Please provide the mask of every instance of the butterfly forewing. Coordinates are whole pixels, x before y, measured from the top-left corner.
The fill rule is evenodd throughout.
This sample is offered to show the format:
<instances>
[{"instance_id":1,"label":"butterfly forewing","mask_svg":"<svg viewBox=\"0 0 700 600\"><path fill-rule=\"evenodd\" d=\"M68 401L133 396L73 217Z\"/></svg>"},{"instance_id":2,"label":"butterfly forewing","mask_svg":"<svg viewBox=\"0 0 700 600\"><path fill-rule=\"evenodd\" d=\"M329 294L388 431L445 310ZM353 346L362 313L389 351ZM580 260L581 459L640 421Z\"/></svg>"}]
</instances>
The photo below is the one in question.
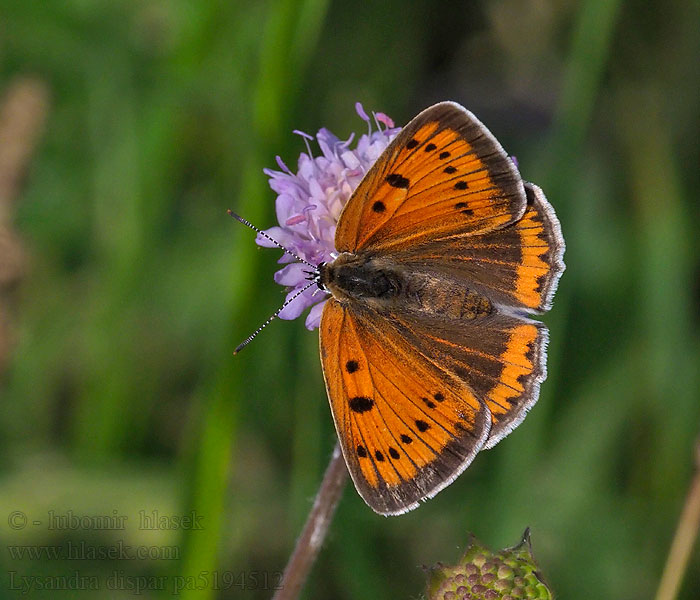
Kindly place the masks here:
<instances>
[{"instance_id":1,"label":"butterfly forewing","mask_svg":"<svg viewBox=\"0 0 700 600\"><path fill-rule=\"evenodd\" d=\"M320 332L322 366L337 430L345 458L357 489L368 504L380 514L398 514L414 508L420 500L431 497L448 484L467 466L486 441L490 427L490 416L487 408L453 375L417 353L395 328L389 328L378 314L345 307L331 298L324 308Z\"/></svg>"},{"instance_id":2,"label":"butterfly forewing","mask_svg":"<svg viewBox=\"0 0 700 600\"><path fill-rule=\"evenodd\" d=\"M410 122L391 143L380 160L371 168L350 199L340 217L336 233L336 247L338 251L370 250L387 252L410 245L415 246L427 241L459 232L466 235L498 229L519 218L525 207L525 195L522 181L514 164L497 141L474 116L456 103L444 102L425 110Z\"/></svg>"}]
</instances>

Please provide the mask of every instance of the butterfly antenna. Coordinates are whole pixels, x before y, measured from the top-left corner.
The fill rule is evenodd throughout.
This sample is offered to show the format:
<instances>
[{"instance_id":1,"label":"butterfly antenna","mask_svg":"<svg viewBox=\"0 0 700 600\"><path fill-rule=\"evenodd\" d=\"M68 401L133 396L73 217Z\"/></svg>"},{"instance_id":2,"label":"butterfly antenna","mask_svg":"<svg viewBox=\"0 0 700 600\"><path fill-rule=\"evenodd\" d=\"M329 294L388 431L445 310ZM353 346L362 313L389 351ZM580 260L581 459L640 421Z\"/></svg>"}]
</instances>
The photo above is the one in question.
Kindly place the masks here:
<instances>
[{"instance_id":1,"label":"butterfly antenna","mask_svg":"<svg viewBox=\"0 0 700 600\"><path fill-rule=\"evenodd\" d=\"M250 228L282 250L308 266L312 267L315 271L319 266L311 263L285 247L266 233L252 224L247 220L229 209L228 214L236 220Z\"/></svg>"},{"instance_id":2,"label":"butterfly antenna","mask_svg":"<svg viewBox=\"0 0 700 600\"><path fill-rule=\"evenodd\" d=\"M317 281L314 279L300 290L283 303L281 307L272 314L257 330L236 347L233 353L235 355L237 354L255 338L269 323L277 317L282 310L312 286L317 284Z\"/></svg>"}]
</instances>

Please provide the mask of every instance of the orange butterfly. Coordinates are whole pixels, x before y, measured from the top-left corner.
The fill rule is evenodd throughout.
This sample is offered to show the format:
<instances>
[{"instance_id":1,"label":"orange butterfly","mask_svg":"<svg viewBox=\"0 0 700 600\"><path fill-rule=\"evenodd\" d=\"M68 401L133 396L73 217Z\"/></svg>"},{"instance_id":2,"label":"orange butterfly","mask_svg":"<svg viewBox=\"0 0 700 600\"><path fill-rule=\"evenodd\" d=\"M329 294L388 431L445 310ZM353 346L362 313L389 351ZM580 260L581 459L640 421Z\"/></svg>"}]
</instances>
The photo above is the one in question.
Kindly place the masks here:
<instances>
[{"instance_id":1,"label":"orange butterfly","mask_svg":"<svg viewBox=\"0 0 700 600\"><path fill-rule=\"evenodd\" d=\"M557 217L539 187L523 181L515 165L492 134L467 110L453 102L442 102L423 111L404 127L366 174L341 212L335 235L336 259L319 265L312 277L330 296L323 309L320 326L320 352L325 382L335 425L347 466L359 494L375 512L386 515L404 514L449 485L470 464L479 450L493 447L522 421L537 399L540 385L546 376L547 327L525 315L548 310L563 267L564 242Z\"/></svg>"}]
</instances>

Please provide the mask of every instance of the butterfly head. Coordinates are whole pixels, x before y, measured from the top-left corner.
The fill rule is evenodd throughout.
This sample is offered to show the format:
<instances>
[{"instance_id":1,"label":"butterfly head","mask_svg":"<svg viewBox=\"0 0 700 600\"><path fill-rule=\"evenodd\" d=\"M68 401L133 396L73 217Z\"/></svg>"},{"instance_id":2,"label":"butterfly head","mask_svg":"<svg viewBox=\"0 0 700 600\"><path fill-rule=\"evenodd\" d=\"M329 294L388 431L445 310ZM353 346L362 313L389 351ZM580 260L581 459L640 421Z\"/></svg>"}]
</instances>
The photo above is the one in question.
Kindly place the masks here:
<instances>
[{"instance_id":1,"label":"butterfly head","mask_svg":"<svg viewBox=\"0 0 700 600\"><path fill-rule=\"evenodd\" d=\"M321 281L321 272L323 268L326 263L322 262L313 270L307 270L303 272L306 276L304 280L315 283L318 287L318 291L328 291Z\"/></svg>"}]
</instances>

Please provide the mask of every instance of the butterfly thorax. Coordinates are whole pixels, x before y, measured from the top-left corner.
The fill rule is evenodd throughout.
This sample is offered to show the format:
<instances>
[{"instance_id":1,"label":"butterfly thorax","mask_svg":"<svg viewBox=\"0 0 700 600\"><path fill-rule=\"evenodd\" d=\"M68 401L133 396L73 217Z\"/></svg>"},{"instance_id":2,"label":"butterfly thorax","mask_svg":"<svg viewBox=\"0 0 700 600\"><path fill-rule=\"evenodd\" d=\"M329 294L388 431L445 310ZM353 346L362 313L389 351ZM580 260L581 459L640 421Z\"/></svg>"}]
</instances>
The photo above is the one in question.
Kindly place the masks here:
<instances>
[{"instance_id":1,"label":"butterfly thorax","mask_svg":"<svg viewBox=\"0 0 700 600\"><path fill-rule=\"evenodd\" d=\"M342 304L364 305L375 310L384 311L400 310L425 314L438 314L458 320L468 320L489 316L493 311L493 305L488 298L465 286L464 281L458 281L431 270L395 262L385 257L375 257L364 254L341 253L333 262L322 265L319 269L319 284Z\"/></svg>"},{"instance_id":2,"label":"butterfly thorax","mask_svg":"<svg viewBox=\"0 0 700 600\"><path fill-rule=\"evenodd\" d=\"M319 266L319 284L340 301L365 301L375 299L389 300L400 295L405 285L404 278L399 271L384 261L379 261L363 255L357 255L349 253L341 253L334 261Z\"/></svg>"}]
</instances>

